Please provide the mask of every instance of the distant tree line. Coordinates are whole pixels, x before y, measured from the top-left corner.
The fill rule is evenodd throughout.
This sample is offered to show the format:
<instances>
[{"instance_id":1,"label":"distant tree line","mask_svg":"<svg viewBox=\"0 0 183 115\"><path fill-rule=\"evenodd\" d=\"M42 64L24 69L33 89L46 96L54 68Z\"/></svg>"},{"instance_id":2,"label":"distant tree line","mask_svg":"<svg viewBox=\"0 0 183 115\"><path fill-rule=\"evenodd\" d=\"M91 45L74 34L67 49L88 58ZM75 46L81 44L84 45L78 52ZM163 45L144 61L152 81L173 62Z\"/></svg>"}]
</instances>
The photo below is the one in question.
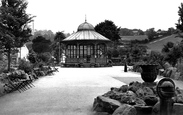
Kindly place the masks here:
<instances>
[{"instance_id":1,"label":"distant tree line","mask_svg":"<svg viewBox=\"0 0 183 115\"><path fill-rule=\"evenodd\" d=\"M145 34L144 31L143 31L139 29L131 29L125 28L121 28L119 32L120 36L129 36L140 35L144 35Z\"/></svg>"},{"instance_id":2,"label":"distant tree line","mask_svg":"<svg viewBox=\"0 0 183 115\"><path fill-rule=\"evenodd\" d=\"M163 30L159 29L156 31L155 32L155 28L150 28L145 31L138 29L133 29L121 28L119 32L120 36L128 36L143 35L147 35L149 40L151 41L151 40L162 37L163 35L163 37L166 36L171 35L177 32L177 30L172 27L170 28L167 29L169 30Z\"/></svg>"},{"instance_id":3,"label":"distant tree line","mask_svg":"<svg viewBox=\"0 0 183 115\"><path fill-rule=\"evenodd\" d=\"M50 30L35 30L34 34L32 38L35 38L39 36L42 36L48 40L53 41L54 41L54 38L55 34Z\"/></svg>"},{"instance_id":4,"label":"distant tree line","mask_svg":"<svg viewBox=\"0 0 183 115\"><path fill-rule=\"evenodd\" d=\"M130 29L124 28L120 30L120 35L125 36L130 36L143 35L147 35L147 37L148 39L141 40L137 40L136 38L136 40L132 40L131 43L135 44L137 43L144 44L155 40L158 39L174 34L176 34L178 32L176 28L175 30L172 26L171 28L168 28L168 30L164 30L158 29L156 32L154 28L147 29L146 31L143 31L139 29Z\"/></svg>"}]
</instances>

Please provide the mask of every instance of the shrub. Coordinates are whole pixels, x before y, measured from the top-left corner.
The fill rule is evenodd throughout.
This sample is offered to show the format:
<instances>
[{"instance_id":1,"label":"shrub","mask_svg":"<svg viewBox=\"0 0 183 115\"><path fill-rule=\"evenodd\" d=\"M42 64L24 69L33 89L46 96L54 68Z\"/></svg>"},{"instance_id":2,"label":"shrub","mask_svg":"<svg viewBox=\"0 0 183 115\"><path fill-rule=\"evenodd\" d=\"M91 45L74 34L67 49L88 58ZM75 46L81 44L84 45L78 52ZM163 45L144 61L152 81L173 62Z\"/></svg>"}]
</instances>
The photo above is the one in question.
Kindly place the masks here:
<instances>
[{"instance_id":1,"label":"shrub","mask_svg":"<svg viewBox=\"0 0 183 115\"><path fill-rule=\"evenodd\" d=\"M5 71L7 67L7 63L3 61L0 61L0 73L1 73Z\"/></svg>"},{"instance_id":2,"label":"shrub","mask_svg":"<svg viewBox=\"0 0 183 115\"><path fill-rule=\"evenodd\" d=\"M8 69L8 65L7 67L8 64L7 61L0 61L0 73L7 73L15 70L15 68L11 67L9 71Z\"/></svg>"},{"instance_id":3,"label":"shrub","mask_svg":"<svg viewBox=\"0 0 183 115\"><path fill-rule=\"evenodd\" d=\"M9 73L8 76L11 78L15 78L24 79L28 78L26 77L26 73L22 70L16 70L14 71Z\"/></svg>"},{"instance_id":4,"label":"shrub","mask_svg":"<svg viewBox=\"0 0 183 115\"><path fill-rule=\"evenodd\" d=\"M165 68L163 67L165 63L164 58L164 57L161 53L157 52L153 52L153 50L149 55L143 56L139 62L139 64L155 64L159 66L157 67L158 69Z\"/></svg>"},{"instance_id":5,"label":"shrub","mask_svg":"<svg viewBox=\"0 0 183 115\"><path fill-rule=\"evenodd\" d=\"M134 66L133 64L133 68L132 71L137 72L141 72L142 71L139 65L135 64Z\"/></svg>"},{"instance_id":6,"label":"shrub","mask_svg":"<svg viewBox=\"0 0 183 115\"><path fill-rule=\"evenodd\" d=\"M28 73L32 71L32 66L29 61L24 60L26 59L21 59L19 62L18 70L19 69L23 70L27 73Z\"/></svg>"},{"instance_id":7,"label":"shrub","mask_svg":"<svg viewBox=\"0 0 183 115\"><path fill-rule=\"evenodd\" d=\"M170 52L166 55L165 60L169 62L172 66L175 66L179 58L182 57L183 54L182 53L183 47L179 45L174 47L173 47Z\"/></svg>"},{"instance_id":8,"label":"shrub","mask_svg":"<svg viewBox=\"0 0 183 115\"><path fill-rule=\"evenodd\" d=\"M29 53L28 57L27 55L28 60L32 63L36 63L36 54L32 53Z\"/></svg>"}]
</instances>

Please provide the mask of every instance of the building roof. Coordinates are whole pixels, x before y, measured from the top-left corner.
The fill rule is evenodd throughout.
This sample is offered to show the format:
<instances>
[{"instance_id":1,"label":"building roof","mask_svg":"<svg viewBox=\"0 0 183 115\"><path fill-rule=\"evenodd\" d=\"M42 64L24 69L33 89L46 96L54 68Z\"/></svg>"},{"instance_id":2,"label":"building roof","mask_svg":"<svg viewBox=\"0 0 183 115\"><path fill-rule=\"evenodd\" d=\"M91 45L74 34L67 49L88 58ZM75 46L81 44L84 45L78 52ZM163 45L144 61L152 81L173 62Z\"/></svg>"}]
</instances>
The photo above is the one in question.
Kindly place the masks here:
<instances>
[{"instance_id":1,"label":"building roof","mask_svg":"<svg viewBox=\"0 0 183 115\"><path fill-rule=\"evenodd\" d=\"M106 41L110 41L109 39L100 34L96 32L93 26L94 25L92 25L89 23L85 21L85 22L79 25L78 28L77 32L72 34L68 37L61 41L64 41L62 42L68 41L83 40L97 40Z\"/></svg>"},{"instance_id":2,"label":"building roof","mask_svg":"<svg viewBox=\"0 0 183 115\"><path fill-rule=\"evenodd\" d=\"M78 30L78 31L82 31L86 30L95 31L93 25L90 24L85 21L85 22L79 25Z\"/></svg>"}]
</instances>

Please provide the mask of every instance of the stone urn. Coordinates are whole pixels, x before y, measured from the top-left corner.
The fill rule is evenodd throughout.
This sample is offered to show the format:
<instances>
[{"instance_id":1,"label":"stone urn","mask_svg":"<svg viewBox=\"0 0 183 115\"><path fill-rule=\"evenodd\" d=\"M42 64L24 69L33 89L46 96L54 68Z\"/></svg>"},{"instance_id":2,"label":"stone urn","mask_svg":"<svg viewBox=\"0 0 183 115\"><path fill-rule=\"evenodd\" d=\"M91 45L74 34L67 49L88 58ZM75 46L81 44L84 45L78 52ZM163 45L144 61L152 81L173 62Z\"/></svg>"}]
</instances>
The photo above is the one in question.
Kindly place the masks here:
<instances>
[{"instance_id":1,"label":"stone urn","mask_svg":"<svg viewBox=\"0 0 183 115\"><path fill-rule=\"evenodd\" d=\"M141 78L142 78L144 82L150 82L151 83L155 81L157 77L157 69L156 69L158 65L154 64L141 64L143 65L138 65L140 66L142 70L141 74Z\"/></svg>"}]
</instances>

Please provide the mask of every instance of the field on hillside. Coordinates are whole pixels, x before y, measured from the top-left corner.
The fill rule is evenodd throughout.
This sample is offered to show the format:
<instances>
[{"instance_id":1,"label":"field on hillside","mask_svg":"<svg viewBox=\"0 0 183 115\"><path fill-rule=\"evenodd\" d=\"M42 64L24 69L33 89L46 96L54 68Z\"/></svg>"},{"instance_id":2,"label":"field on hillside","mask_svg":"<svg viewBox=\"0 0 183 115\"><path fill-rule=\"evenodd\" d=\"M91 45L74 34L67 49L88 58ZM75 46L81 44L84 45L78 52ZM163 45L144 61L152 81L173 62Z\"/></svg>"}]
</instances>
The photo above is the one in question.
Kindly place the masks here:
<instances>
[{"instance_id":1,"label":"field on hillside","mask_svg":"<svg viewBox=\"0 0 183 115\"><path fill-rule=\"evenodd\" d=\"M129 41L134 40L139 40L139 41L143 40L148 39L148 36L146 35L138 35L136 36L120 36L121 38L121 40L125 40Z\"/></svg>"},{"instance_id":2,"label":"field on hillside","mask_svg":"<svg viewBox=\"0 0 183 115\"><path fill-rule=\"evenodd\" d=\"M162 49L164 45L168 42L172 42L176 44L177 43L181 42L181 41L183 38L177 37L176 36L178 35L170 35L172 36L168 36L161 39L159 39L155 41L151 42L147 44L146 44L151 51L156 51L161 52Z\"/></svg>"}]
</instances>

